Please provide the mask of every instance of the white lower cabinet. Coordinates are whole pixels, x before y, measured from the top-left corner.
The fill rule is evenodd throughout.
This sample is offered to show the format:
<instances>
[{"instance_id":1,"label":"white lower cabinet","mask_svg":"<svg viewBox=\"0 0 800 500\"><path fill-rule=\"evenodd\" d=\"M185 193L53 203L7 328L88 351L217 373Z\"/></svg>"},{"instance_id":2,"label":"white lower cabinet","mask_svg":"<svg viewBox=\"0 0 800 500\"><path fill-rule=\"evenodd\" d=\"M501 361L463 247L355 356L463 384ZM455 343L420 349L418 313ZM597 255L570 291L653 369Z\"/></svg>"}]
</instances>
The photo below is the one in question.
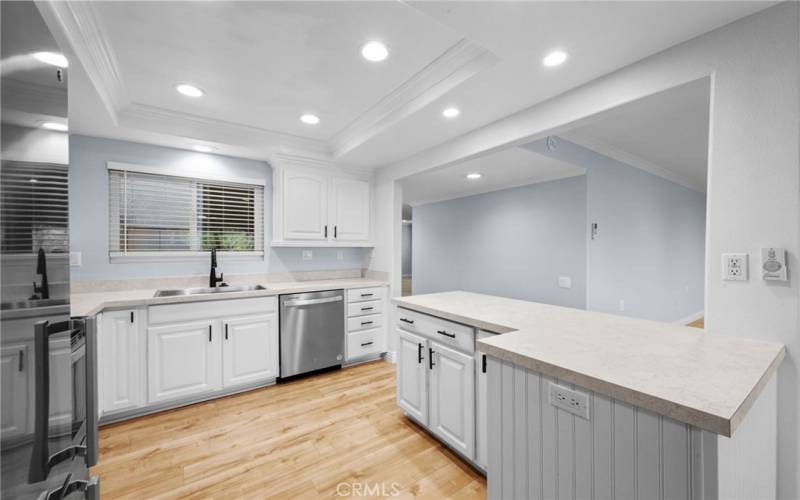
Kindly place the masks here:
<instances>
[{"instance_id":1,"label":"white lower cabinet","mask_svg":"<svg viewBox=\"0 0 800 500\"><path fill-rule=\"evenodd\" d=\"M400 408L426 426L428 422L428 370L427 361L428 341L424 337L398 329L397 364L397 402Z\"/></svg>"},{"instance_id":2,"label":"white lower cabinet","mask_svg":"<svg viewBox=\"0 0 800 500\"><path fill-rule=\"evenodd\" d=\"M100 384L99 390L100 406L104 414L136 408L145 403L146 393L144 368L146 349L146 339L143 333L139 331L140 323L140 311L132 310L106 311L98 321L101 335L98 335L99 353L98 359Z\"/></svg>"},{"instance_id":3,"label":"white lower cabinet","mask_svg":"<svg viewBox=\"0 0 800 500\"><path fill-rule=\"evenodd\" d=\"M194 322L173 324L148 328L148 402L153 403L213 391L221 386L220 369L220 345L219 336L214 327L216 321L207 320Z\"/></svg>"},{"instance_id":4,"label":"white lower cabinet","mask_svg":"<svg viewBox=\"0 0 800 500\"><path fill-rule=\"evenodd\" d=\"M0 353L0 380L3 397L5 403L0 409L1 416L0 420L1 430L4 439L26 434L29 414L31 410L29 398L29 386L32 382L29 368L29 343L21 343L4 347Z\"/></svg>"},{"instance_id":5,"label":"white lower cabinet","mask_svg":"<svg viewBox=\"0 0 800 500\"><path fill-rule=\"evenodd\" d=\"M476 364L475 371L476 417L475 423L476 443L476 463L486 470L488 466L488 420L487 397L487 362L486 355L477 349L475 358ZM477 336L478 340L495 335L484 331L478 331Z\"/></svg>"},{"instance_id":6,"label":"white lower cabinet","mask_svg":"<svg viewBox=\"0 0 800 500\"><path fill-rule=\"evenodd\" d=\"M438 436L468 458L473 458L475 454L475 377L473 356L461 353L436 342L431 342L429 354L434 360L429 379L429 402L430 408L428 425Z\"/></svg>"},{"instance_id":7,"label":"white lower cabinet","mask_svg":"<svg viewBox=\"0 0 800 500\"><path fill-rule=\"evenodd\" d=\"M223 386L226 388L277 377L279 372L277 315L273 314L225 320L223 324L224 331L223 354Z\"/></svg>"}]
</instances>

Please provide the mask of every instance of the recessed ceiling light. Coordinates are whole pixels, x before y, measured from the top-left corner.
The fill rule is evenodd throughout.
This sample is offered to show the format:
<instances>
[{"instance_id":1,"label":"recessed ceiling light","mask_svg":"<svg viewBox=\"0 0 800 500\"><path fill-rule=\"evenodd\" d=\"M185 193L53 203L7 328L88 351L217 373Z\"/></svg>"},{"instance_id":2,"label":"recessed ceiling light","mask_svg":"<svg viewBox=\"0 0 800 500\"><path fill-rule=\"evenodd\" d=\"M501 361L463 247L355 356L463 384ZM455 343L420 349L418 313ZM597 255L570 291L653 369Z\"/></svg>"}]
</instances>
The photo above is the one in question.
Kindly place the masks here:
<instances>
[{"instance_id":1,"label":"recessed ceiling light","mask_svg":"<svg viewBox=\"0 0 800 500\"><path fill-rule=\"evenodd\" d=\"M554 67L559 65L563 63L567 60L568 56L566 52L559 50L554 50L545 56L542 61L543 65L547 67Z\"/></svg>"},{"instance_id":2,"label":"recessed ceiling light","mask_svg":"<svg viewBox=\"0 0 800 500\"><path fill-rule=\"evenodd\" d=\"M470 173L466 175L466 178L470 180L476 180L481 178L483 174L479 173Z\"/></svg>"},{"instance_id":3,"label":"recessed ceiling light","mask_svg":"<svg viewBox=\"0 0 800 500\"><path fill-rule=\"evenodd\" d=\"M205 153L210 153L215 150L214 149L213 147L205 145L198 145L193 145L193 149L198 152Z\"/></svg>"},{"instance_id":4,"label":"recessed ceiling light","mask_svg":"<svg viewBox=\"0 0 800 500\"><path fill-rule=\"evenodd\" d=\"M205 94L203 90L195 86L188 84L179 84L175 86L176 91L183 95L190 97L201 97Z\"/></svg>"},{"instance_id":5,"label":"recessed ceiling light","mask_svg":"<svg viewBox=\"0 0 800 500\"><path fill-rule=\"evenodd\" d=\"M453 118L457 117L460 113L460 109L453 107L448 107L442 111L442 115L447 118Z\"/></svg>"},{"instance_id":6,"label":"recessed ceiling light","mask_svg":"<svg viewBox=\"0 0 800 500\"><path fill-rule=\"evenodd\" d=\"M40 126L45 129L55 131L64 132L68 131L68 127L66 124L54 122L45 122Z\"/></svg>"},{"instance_id":7,"label":"recessed ceiling light","mask_svg":"<svg viewBox=\"0 0 800 500\"><path fill-rule=\"evenodd\" d=\"M305 114L300 117L301 121L306 124L315 125L319 123L321 119L317 116L313 114Z\"/></svg>"},{"instance_id":8,"label":"recessed ceiling light","mask_svg":"<svg viewBox=\"0 0 800 500\"><path fill-rule=\"evenodd\" d=\"M44 63L62 68L68 68L68 60L63 54L51 52L37 52L31 55L35 58Z\"/></svg>"},{"instance_id":9,"label":"recessed ceiling light","mask_svg":"<svg viewBox=\"0 0 800 500\"><path fill-rule=\"evenodd\" d=\"M385 60L388 56L388 49L383 43L376 41L372 41L363 45L361 51L362 56L369 61L374 62L379 62Z\"/></svg>"}]
</instances>

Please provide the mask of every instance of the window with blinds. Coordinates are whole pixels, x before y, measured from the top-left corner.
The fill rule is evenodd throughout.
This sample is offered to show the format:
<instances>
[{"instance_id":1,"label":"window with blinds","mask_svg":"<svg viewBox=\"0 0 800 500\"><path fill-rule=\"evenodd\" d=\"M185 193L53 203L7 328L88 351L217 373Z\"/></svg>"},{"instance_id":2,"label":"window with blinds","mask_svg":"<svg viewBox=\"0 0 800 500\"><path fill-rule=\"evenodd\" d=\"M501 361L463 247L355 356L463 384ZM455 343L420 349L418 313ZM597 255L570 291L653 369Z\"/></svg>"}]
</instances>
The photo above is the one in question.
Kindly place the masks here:
<instances>
[{"instance_id":1,"label":"window with blinds","mask_svg":"<svg viewBox=\"0 0 800 500\"><path fill-rule=\"evenodd\" d=\"M3 238L0 242L0 253L7 255L12 254L35 254L41 248L48 253L68 253L68 169L67 165L13 161L3 161L0 167L0 234Z\"/></svg>"},{"instance_id":2,"label":"window with blinds","mask_svg":"<svg viewBox=\"0 0 800 500\"><path fill-rule=\"evenodd\" d=\"M263 253L264 247L263 227L264 201L264 186L111 169L109 173L110 229L109 249L112 256L134 255L141 256L149 254L162 255L166 253L206 252L214 248L221 251Z\"/></svg>"}]
</instances>

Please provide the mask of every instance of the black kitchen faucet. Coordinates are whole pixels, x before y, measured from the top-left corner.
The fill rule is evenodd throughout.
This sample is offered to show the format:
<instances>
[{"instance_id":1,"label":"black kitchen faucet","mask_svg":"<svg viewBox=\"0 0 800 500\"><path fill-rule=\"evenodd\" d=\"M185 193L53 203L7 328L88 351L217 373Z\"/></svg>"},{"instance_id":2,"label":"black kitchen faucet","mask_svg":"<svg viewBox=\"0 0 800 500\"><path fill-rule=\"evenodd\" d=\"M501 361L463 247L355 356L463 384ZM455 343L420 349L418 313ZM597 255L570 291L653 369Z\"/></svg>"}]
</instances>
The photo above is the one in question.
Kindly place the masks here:
<instances>
[{"instance_id":1,"label":"black kitchen faucet","mask_svg":"<svg viewBox=\"0 0 800 500\"><path fill-rule=\"evenodd\" d=\"M217 286L217 284L222 282L224 273L220 273L219 277L216 276L217 259L216 256L216 249L214 246L211 250L211 263L209 279L209 287L213 288ZM226 286L223 282L220 286Z\"/></svg>"}]
</instances>

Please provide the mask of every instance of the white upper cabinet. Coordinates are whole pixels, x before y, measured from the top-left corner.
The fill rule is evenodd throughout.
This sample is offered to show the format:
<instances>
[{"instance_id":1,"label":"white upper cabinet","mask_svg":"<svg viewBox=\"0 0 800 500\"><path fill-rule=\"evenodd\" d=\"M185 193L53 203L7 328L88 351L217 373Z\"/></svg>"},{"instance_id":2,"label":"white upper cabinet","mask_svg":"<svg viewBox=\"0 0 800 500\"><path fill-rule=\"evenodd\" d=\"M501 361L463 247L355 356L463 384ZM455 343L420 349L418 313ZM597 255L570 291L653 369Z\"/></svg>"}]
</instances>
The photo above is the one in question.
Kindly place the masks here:
<instances>
[{"instance_id":1,"label":"white upper cabinet","mask_svg":"<svg viewBox=\"0 0 800 500\"><path fill-rule=\"evenodd\" d=\"M339 170L332 166L327 168L274 164L273 231L272 246L338 246L342 247L373 246L370 241L372 184L369 179Z\"/></svg>"},{"instance_id":2,"label":"white upper cabinet","mask_svg":"<svg viewBox=\"0 0 800 500\"><path fill-rule=\"evenodd\" d=\"M304 240L321 241L327 239L328 187L328 181L327 177L300 170L285 170L283 177L283 206L284 240Z\"/></svg>"},{"instance_id":3,"label":"white upper cabinet","mask_svg":"<svg viewBox=\"0 0 800 500\"><path fill-rule=\"evenodd\" d=\"M369 239L369 232L370 186L369 182L355 179L337 178L331 178L331 199L329 215L333 226L333 237L335 241L365 241Z\"/></svg>"}]
</instances>

